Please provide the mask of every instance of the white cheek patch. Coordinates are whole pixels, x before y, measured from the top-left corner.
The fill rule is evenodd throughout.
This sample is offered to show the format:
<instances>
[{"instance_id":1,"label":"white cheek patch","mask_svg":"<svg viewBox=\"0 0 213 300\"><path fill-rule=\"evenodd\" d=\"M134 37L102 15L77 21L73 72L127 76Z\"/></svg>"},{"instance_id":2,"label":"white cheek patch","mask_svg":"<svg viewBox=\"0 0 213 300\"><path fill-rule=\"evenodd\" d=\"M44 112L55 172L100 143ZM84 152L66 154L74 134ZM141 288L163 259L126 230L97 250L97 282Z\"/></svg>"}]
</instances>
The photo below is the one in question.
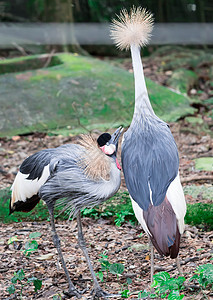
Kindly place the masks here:
<instances>
[{"instance_id":1,"label":"white cheek patch","mask_svg":"<svg viewBox=\"0 0 213 300\"><path fill-rule=\"evenodd\" d=\"M112 144L108 145L105 145L99 148L104 152L104 153L108 155L112 155L115 151L116 150L116 146Z\"/></svg>"}]
</instances>

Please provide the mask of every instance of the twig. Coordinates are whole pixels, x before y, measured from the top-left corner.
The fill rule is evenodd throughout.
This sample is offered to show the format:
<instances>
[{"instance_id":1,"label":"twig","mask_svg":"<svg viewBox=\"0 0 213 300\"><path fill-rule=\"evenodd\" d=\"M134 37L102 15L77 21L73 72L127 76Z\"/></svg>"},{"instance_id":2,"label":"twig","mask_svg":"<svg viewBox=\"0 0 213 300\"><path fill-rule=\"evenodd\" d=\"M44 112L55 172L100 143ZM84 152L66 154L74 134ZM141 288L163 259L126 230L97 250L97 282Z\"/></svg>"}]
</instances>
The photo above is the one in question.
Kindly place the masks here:
<instances>
[{"instance_id":1,"label":"twig","mask_svg":"<svg viewBox=\"0 0 213 300\"><path fill-rule=\"evenodd\" d=\"M190 285L182 284L184 285L184 289L185 287L187 290L198 289L196 290L200 289L200 286L196 285Z\"/></svg>"},{"instance_id":2,"label":"twig","mask_svg":"<svg viewBox=\"0 0 213 300\"><path fill-rule=\"evenodd\" d=\"M0 269L0 273L3 273L8 271L8 268L2 268L4 269Z\"/></svg>"},{"instance_id":3,"label":"twig","mask_svg":"<svg viewBox=\"0 0 213 300\"><path fill-rule=\"evenodd\" d=\"M185 183L194 181L213 180L213 175L202 175L200 176L191 176L184 178L181 179L181 183Z\"/></svg>"},{"instance_id":4,"label":"twig","mask_svg":"<svg viewBox=\"0 0 213 300\"><path fill-rule=\"evenodd\" d=\"M16 49L20 51L22 55L26 56L27 54L24 49L24 48L19 45L15 42L12 42L12 44Z\"/></svg>"},{"instance_id":5,"label":"twig","mask_svg":"<svg viewBox=\"0 0 213 300\"><path fill-rule=\"evenodd\" d=\"M49 54L47 60L43 66L43 68L49 67L48 66L51 61L53 54L54 56L55 50L56 49L52 49L51 53Z\"/></svg>"},{"instance_id":6,"label":"twig","mask_svg":"<svg viewBox=\"0 0 213 300\"><path fill-rule=\"evenodd\" d=\"M185 265L190 262L192 262L197 261L201 258L197 256L193 257L186 258L183 262L182 260L180 263L181 265Z\"/></svg>"}]
</instances>

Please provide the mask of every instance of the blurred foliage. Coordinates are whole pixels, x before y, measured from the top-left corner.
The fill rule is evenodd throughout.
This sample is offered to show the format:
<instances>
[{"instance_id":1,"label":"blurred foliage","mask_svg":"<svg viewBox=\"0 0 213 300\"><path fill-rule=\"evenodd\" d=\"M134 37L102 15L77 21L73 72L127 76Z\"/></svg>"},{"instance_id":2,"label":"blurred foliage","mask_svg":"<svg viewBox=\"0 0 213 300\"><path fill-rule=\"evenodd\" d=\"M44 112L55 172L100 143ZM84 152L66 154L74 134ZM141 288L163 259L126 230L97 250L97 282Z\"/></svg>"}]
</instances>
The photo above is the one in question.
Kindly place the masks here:
<instances>
[{"instance_id":1,"label":"blurred foliage","mask_svg":"<svg viewBox=\"0 0 213 300\"><path fill-rule=\"evenodd\" d=\"M73 11L75 21L80 22L101 22L108 21L124 7L129 8L133 6L140 6L142 5L152 11L157 22L212 22L213 18L212 10L213 4L211 0L144 0L142 4L140 0L57 0L0 0L0 18L4 21L10 21L13 19L19 20L24 19L34 21L54 21L65 22L69 20L70 16L70 11Z\"/></svg>"}]
</instances>

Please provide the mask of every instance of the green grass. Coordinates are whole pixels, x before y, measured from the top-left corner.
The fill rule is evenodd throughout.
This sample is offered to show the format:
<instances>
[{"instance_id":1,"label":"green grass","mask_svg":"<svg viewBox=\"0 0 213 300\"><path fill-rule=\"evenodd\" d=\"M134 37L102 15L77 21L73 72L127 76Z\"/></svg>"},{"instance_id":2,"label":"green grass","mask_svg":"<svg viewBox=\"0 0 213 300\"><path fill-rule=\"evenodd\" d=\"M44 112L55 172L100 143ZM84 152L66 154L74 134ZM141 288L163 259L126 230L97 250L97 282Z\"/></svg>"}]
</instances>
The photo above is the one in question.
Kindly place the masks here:
<instances>
[{"instance_id":1,"label":"green grass","mask_svg":"<svg viewBox=\"0 0 213 300\"><path fill-rule=\"evenodd\" d=\"M0 190L0 200L1 204L0 209L0 222L7 223L15 222L30 221L40 221L47 220L49 217L49 213L47 208L44 202L40 201L38 205L30 212L26 213L20 212L14 212L13 214L9 215L9 209L10 197L11 193L9 189L3 189L5 190ZM64 214L59 217L61 219L68 219L68 216ZM56 208L55 211L55 216L57 216L60 210Z\"/></svg>"},{"instance_id":2,"label":"green grass","mask_svg":"<svg viewBox=\"0 0 213 300\"><path fill-rule=\"evenodd\" d=\"M185 220L186 224L194 225L199 227L200 229L209 230L213 230L213 207L212 203L208 204L209 203L197 203L193 204L188 204L187 207L187 213L185 217Z\"/></svg>"},{"instance_id":3,"label":"green grass","mask_svg":"<svg viewBox=\"0 0 213 300\"><path fill-rule=\"evenodd\" d=\"M116 213L122 212L124 211L128 211L128 214L125 215L125 219L128 220L137 221L133 216L133 211L129 197L127 192L118 192L114 197L107 201L102 205L98 207L91 208L86 208L82 213L83 216L95 218L96 219L101 217L106 218L112 218L117 219ZM0 190L0 200L1 204L0 209L0 222L6 223L28 221L41 221L49 219L49 214L46 206L44 202L40 201L38 205L30 212L26 213L20 212L15 212L9 216L9 209L10 197L11 193L9 189ZM64 213L60 215L60 208L56 206L55 211L55 217L62 219L68 219L68 214Z\"/></svg>"},{"instance_id":4,"label":"green grass","mask_svg":"<svg viewBox=\"0 0 213 300\"><path fill-rule=\"evenodd\" d=\"M125 222L130 222L133 224L137 223L132 207L128 192L124 191L119 191L116 195L101 205L93 208L87 208L82 211L82 216L86 217L90 217L95 219L102 218L106 218L111 219L112 222L118 226L120 226ZM0 210L0 222L6 223L28 221L40 221L49 219L49 214L46 206L42 200L32 211L28 213L16 212L9 216L9 212L10 192L8 188L4 190L0 190L0 199L1 203ZM212 203L197 203L193 204L187 204L187 212L185 218L186 224L194 225L204 230L213 230L213 208ZM195 199L198 195L204 199L209 199L212 194L212 187L199 186L189 186L184 188L186 194L192 195ZM63 220L68 219L68 215L66 213L60 214L60 208L55 208L55 217Z\"/></svg>"}]
</instances>

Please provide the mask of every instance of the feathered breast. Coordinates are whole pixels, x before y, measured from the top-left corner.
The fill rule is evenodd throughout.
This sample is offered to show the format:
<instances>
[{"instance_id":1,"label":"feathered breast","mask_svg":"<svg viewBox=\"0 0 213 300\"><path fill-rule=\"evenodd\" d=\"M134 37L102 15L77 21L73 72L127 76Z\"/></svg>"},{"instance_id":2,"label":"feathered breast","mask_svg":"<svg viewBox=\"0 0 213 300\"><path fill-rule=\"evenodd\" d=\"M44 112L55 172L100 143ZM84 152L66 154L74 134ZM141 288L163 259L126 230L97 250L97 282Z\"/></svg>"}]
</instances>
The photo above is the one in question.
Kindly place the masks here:
<instances>
[{"instance_id":1,"label":"feathered breast","mask_svg":"<svg viewBox=\"0 0 213 300\"><path fill-rule=\"evenodd\" d=\"M84 171L85 175L89 177L96 181L101 179L109 180L110 178L111 161L109 157L103 153L101 149L98 146L97 142L92 136L88 135L81 135L81 140L80 138L79 144L85 148L85 150L81 155L79 159L78 164Z\"/></svg>"}]
</instances>

